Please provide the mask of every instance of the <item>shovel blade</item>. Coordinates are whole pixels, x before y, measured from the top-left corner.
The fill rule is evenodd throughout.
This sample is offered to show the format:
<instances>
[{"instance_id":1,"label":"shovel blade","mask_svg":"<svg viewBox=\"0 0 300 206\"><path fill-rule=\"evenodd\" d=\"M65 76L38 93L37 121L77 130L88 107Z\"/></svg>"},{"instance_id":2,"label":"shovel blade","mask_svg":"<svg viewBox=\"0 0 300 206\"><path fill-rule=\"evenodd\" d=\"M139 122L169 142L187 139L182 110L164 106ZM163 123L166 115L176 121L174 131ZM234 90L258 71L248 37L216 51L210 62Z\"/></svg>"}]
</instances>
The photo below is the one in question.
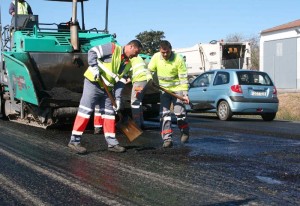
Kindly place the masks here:
<instances>
[{"instance_id":1,"label":"shovel blade","mask_svg":"<svg viewBox=\"0 0 300 206\"><path fill-rule=\"evenodd\" d=\"M136 124L132 119L128 118L125 122L122 122L119 126L120 129L123 133L129 140L131 142L133 141L142 134L142 131Z\"/></svg>"}]
</instances>

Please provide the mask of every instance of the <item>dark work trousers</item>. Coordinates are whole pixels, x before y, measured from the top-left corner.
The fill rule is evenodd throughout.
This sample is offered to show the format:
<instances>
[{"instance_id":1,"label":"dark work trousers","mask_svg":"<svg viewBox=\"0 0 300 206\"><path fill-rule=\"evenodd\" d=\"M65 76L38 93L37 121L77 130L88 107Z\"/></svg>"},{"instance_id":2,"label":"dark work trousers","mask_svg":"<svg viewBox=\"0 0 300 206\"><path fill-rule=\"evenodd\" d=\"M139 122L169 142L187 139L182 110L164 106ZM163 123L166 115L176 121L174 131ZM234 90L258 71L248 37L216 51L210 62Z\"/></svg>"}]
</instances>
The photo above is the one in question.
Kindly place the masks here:
<instances>
[{"instance_id":1,"label":"dark work trousers","mask_svg":"<svg viewBox=\"0 0 300 206\"><path fill-rule=\"evenodd\" d=\"M184 103L180 100L175 97L174 97L167 93L163 92L161 92L160 99L160 114L161 118L160 120L161 130L161 134L162 138L164 141L169 140L171 140L173 131L172 132L171 123L171 105L173 105L174 114L175 114L177 121L178 128L180 129L181 133L181 134L185 134L189 135L189 127L188 123L186 119L186 111ZM178 91L174 93L180 96L183 96L183 92L181 91Z\"/></svg>"},{"instance_id":2,"label":"dark work trousers","mask_svg":"<svg viewBox=\"0 0 300 206\"><path fill-rule=\"evenodd\" d=\"M146 88L147 88L147 81L145 80L146 81L135 82L133 83L131 95L131 103L132 117L135 122L139 127L143 126L144 122L143 113L142 102Z\"/></svg>"}]
</instances>

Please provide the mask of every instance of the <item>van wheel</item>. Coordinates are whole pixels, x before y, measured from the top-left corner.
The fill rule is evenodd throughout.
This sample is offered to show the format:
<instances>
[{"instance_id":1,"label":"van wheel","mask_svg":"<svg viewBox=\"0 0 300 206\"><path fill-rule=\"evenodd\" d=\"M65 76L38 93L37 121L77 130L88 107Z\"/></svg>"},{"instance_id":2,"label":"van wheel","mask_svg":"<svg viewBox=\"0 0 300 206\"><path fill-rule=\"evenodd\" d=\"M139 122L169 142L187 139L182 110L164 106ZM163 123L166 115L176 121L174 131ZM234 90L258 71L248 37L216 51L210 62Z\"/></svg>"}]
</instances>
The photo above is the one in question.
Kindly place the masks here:
<instances>
[{"instance_id":1,"label":"van wheel","mask_svg":"<svg viewBox=\"0 0 300 206\"><path fill-rule=\"evenodd\" d=\"M230 120L233 114L232 113L231 109L229 105L226 101L221 101L218 105L217 111L217 115L220 120L225 121Z\"/></svg>"},{"instance_id":2,"label":"van wheel","mask_svg":"<svg viewBox=\"0 0 300 206\"><path fill-rule=\"evenodd\" d=\"M262 114L261 116L264 121L273 121L275 118L276 117L276 113L265 113L267 114Z\"/></svg>"}]
</instances>

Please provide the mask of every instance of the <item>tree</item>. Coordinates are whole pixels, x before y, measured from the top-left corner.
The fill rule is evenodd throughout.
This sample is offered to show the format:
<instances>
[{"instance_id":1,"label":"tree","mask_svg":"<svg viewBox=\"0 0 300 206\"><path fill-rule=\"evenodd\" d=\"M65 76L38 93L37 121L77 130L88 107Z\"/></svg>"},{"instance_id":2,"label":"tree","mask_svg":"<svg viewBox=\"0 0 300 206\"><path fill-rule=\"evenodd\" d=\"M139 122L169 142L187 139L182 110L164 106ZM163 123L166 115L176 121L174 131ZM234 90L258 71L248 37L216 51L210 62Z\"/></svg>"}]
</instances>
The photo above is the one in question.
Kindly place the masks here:
<instances>
[{"instance_id":1,"label":"tree","mask_svg":"<svg viewBox=\"0 0 300 206\"><path fill-rule=\"evenodd\" d=\"M260 50L259 45L259 37L256 35L252 36L248 38L245 38L242 34L234 33L236 34L231 34L226 37L226 42L239 42L246 41L250 43L251 47L251 69L259 70L259 54Z\"/></svg>"},{"instance_id":2,"label":"tree","mask_svg":"<svg viewBox=\"0 0 300 206\"><path fill-rule=\"evenodd\" d=\"M241 34L237 33L233 33L235 34L230 34L225 38L225 42L240 42L245 41L246 38Z\"/></svg>"},{"instance_id":3,"label":"tree","mask_svg":"<svg viewBox=\"0 0 300 206\"><path fill-rule=\"evenodd\" d=\"M253 36L253 37L247 40L248 41L250 42L251 46L251 69L259 70L260 59L259 58L260 49L259 44L259 37L257 36Z\"/></svg>"},{"instance_id":4,"label":"tree","mask_svg":"<svg viewBox=\"0 0 300 206\"><path fill-rule=\"evenodd\" d=\"M143 47L142 53L150 55L152 55L159 50L159 44L161 40L165 38L164 33L163 31L156 31L150 30L152 31L145 31L140 33L135 37L142 43Z\"/></svg>"}]
</instances>

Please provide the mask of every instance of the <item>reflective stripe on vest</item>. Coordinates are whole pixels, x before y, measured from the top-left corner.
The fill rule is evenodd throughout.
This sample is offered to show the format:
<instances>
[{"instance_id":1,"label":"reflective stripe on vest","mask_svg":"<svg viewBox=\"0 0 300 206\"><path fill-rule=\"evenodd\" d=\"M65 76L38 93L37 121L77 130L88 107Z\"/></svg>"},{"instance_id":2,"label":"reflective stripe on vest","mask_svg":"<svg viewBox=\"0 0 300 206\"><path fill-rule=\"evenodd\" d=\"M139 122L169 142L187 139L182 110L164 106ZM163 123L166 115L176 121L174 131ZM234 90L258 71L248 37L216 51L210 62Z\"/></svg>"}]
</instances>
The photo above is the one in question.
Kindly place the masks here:
<instances>
[{"instance_id":1,"label":"reflective stripe on vest","mask_svg":"<svg viewBox=\"0 0 300 206\"><path fill-rule=\"evenodd\" d=\"M110 87L114 87L113 86L117 79L118 81L119 79L119 77L116 79L117 74L116 74L119 70L121 63L121 59L122 47L116 45L112 54L111 61L110 63L102 63L106 69L102 72L100 71L102 78L106 85ZM93 82L98 81L94 79L94 76L90 68L90 66L83 75L88 79ZM102 50L101 45L100 47L92 48L92 50L96 53L98 58L100 58L102 57ZM99 83L101 87L103 86L101 85L103 84ZM99 59L98 60L98 64L99 63ZM98 65L99 67L101 66L99 65ZM112 89L110 88L109 88L110 90Z\"/></svg>"},{"instance_id":2,"label":"reflective stripe on vest","mask_svg":"<svg viewBox=\"0 0 300 206\"><path fill-rule=\"evenodd\" d=\"M180 82L171 82L169 83L160 83L160 86L164 87L168 87L180 85Z\"/></svg>"},{"instance_id":3,"label":"reflective stripe on vest","mask_svg":"<svg viewBox=\"0 0 300 206\"><path fill-rule=\"evenodd\" d=\"M98 51L97 48L92 48L94 52L96 52L98 58L97 60L99 68L100 66L100 71L99 71L104 83L107 85L109 90L112 90L112 88L116 82L117 82L122 78L124 74L128 73L129 69L130 69L131 65L130 63L126 64L124 69L122 73L118 74L121 64L122 60L121 57L122 51L122 47L118 45L112 44L113 48L111 60L109 63L101 62L99 58L103 57L102 56L101 54L102 50L100 45ZM93 82L96 82L97 80L94 79L94 76L90 68L90 66L83 75L89 80ZM102 83L98 81L98 82L101 88L102 87L103 87Z\"/></svg>"},{"instance_id":4,"label":"reflective stripe on vest","mask_svg":"<svg viewBox=\"0 0 300 206\"><path fill-rule=\"evenodd\" d=\"M132 70L137 68L141 66L145 66L145 63L139 63L137 64L136 64L129 70L133 71Z\"/></svg>"},{"instance_id":5,"label":"reflective stripe on vest","mask_svg":"<svg viewBox=\"0 0 300 206\"><path fill-rule=\"evenodd\" d=\"M158 76L159 81L160 80L171 81L172 80L173 82L174 79L178 79L178 77L176 76L170 77L166 77Z\"/></svg>"},{"instance_id":6,"label":"reflective stripe on vest","mask_svg":"<svg viewBox=\"0 0 300 206\"><path fill-rule=\"evenodd\" d=\"M146 67L146 65L143 59L139 56L132 58L130 61L132 65L131 72L131 79L132 83L144 81L152 79L152 76L150 72Z\"/></svg>"},{"instance_id":7,"label":"reflective stripe on vest","mask_svg":"<svg viewBox=\"0 0 300 206\"><path fill-rule=\"evenodd\" d=\"M149 70L148 70L144 68L145 69L141 69L133 74L132 77L133 78L142 73L145 73L146 76L147 74Z\"/></svg>"},{"instance_id":8,"label":"reflective stripe on vest","mask_svg":"<svg viewBox=\"0 0 300 206\"><path fill-rule=\"evenodd\" d=\"M100 60L98 58L97 63L98 61L98 66L108 75L113 78L114 78L115 82L118 82L120 79L118 75L112 72L104 66Z\"/></svg>"},{"instance_id":9,"label":"reflective stripe on vest","mask_svg":"<svg viewBox=\"0 0 300 206\"><path fill-rule=\"evenodd\" d=\"M102 57L103 56L103 52L102 48L103 47L94 47L90 49L96 53L98 58ZM98 50L97 48L98 48L100 49Z\"/></svg>"}]
</instances>

